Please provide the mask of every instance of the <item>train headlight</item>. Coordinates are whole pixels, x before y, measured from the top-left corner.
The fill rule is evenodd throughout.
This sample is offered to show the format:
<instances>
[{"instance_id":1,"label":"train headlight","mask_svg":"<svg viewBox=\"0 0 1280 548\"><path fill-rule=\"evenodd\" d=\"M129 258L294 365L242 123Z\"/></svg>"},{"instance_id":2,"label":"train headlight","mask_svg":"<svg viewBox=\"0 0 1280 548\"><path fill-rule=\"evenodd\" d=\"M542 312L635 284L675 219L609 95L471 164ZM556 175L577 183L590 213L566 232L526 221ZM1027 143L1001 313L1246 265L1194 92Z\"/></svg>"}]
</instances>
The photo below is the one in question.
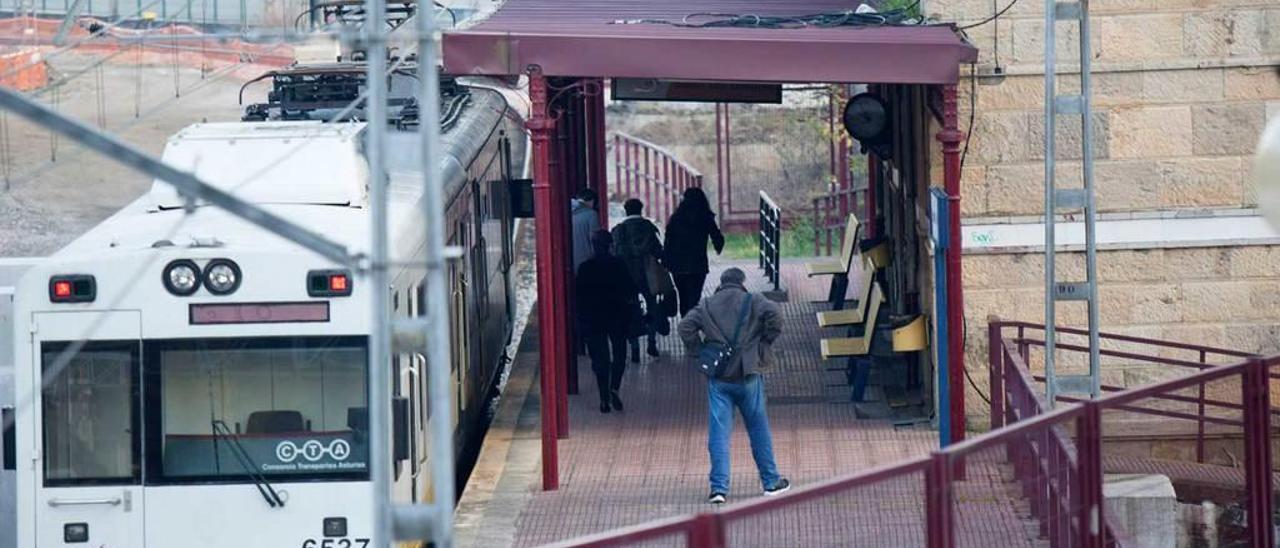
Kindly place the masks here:
<instances>
[{"instance_id":1,"label":"train headlight","mask_svg":"<svg viewBox=\"0 0 1280 548\"><path fill-rule=\"evenodd\" d=\"M172 294L179 296L188 296L194 294L200 287L200 269L192 260L180 259L171 262L164 268L162 280L166 289Z\"/></svg>"},{"instance_id":2,"label":"train headlight","mask_svg":"<svg viewBox=\"0 0 1280 548\"><path fill-rule=\"evenodd\" d=\"M204 273L204 283L206 288L215 295L226 295L235 291L241 283L241 272L239 266L227 259L214 259L205 266Z\"/></svg>"}]
</instances>

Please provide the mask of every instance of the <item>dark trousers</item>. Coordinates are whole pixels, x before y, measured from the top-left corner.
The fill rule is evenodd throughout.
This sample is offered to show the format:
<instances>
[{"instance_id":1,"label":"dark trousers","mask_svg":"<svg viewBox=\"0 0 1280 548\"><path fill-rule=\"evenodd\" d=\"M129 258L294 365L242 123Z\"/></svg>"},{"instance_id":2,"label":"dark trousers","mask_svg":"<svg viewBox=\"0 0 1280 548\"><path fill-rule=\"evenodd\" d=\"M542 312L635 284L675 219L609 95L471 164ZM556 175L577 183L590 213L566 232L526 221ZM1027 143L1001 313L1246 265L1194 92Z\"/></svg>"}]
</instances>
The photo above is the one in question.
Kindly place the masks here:
<instances>
[{"instance_id":1,"label":"dark trousers","mask_svg":"<svg viewBox=\"0 0 1280 548\"><path fill-rule=\"evenodd\" d=\"M707 273L681 273L672 275L679 295L680 311L681 316L685 315L691 310L699 304L707 274Z\"/></svg>"},{"instance_id":2,"label":"dark trousers","mask_svg":"<svg viewBox=\"0 0 1280 548\"><path fill-rule=\"evenodd\" d=\"M592 369L595 375L600 396L602 402L607 402L610 393L620 389L622 377L626 368L626 329L612 329L597 328L589 331L586 337L588 348L592 362Z\"/></svg>"}]
</instances>

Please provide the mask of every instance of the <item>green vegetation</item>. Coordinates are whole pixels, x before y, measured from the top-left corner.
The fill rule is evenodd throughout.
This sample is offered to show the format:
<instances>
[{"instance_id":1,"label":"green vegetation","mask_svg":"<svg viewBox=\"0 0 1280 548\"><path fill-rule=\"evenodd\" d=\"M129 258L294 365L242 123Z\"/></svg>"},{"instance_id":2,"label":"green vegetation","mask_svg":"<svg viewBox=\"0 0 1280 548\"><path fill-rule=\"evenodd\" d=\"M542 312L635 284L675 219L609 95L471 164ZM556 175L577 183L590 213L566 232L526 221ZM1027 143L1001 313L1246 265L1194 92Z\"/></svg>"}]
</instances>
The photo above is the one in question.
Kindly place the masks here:
<instances>
[{"instance_id":1,"label":"green vegetation","mask_svg":"<svg viewBox=\"0 0 1280 548\"><path fill-rule=\"evenodd\" d=\"M916 17L920 15L919 4L919 0L882 0L878 8L880 12L887 12L897 10L905 10L906 15L910 17Z\"/></svg>"},{"instance_id":2,"label":"green vegetation","mask_svg":"<svg viewBox=\"0 0 1280 548\"><path fill-rule=\"evenodd\" d=\"M783 229L782 257L808 257L813 256L813 246L816 233L815 228L810 218L806 217L796 220L790 227ZM753 259L758 257L759 251L757 240L758 234L753 232L745 234L725 234L725 247L721 257L727 259Z\"/></svg>"}]
</instances>

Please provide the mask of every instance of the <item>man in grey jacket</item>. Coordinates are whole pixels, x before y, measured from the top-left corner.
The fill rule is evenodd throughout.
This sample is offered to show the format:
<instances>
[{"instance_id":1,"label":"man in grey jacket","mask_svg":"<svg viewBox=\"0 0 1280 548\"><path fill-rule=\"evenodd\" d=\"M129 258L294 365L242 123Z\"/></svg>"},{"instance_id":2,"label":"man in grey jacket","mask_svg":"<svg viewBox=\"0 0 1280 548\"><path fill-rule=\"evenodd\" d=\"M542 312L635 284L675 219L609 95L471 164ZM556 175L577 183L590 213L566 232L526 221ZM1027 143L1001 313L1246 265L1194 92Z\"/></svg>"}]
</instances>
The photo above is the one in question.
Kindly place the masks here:
<instances>
[{"instance_id":1,"label":"man in grey jacket","mask_svg":"<svg viewBox=\"0 0 1280 548\"><path fill-rule=\"evenodd\" d=\"M599 218L596 208L598 200L597 192L588 188L580 191L576 197L571 201L572 251L572 257L575 274L579 266L593 256L591 240L593 234L600 229Z\"/></svg>"},{"instance_id":2,"label":"man in grey jacket","mask_svg":"<svg viewBox=\"0 0 1280 548\"><path fill-rule=\"evenodd\" d=\"M691 354L696 354L704 339L730 345L740 317L743 318L738 340L732 345L736 350L721 376L708 380L708 397L709 417L708 448L711 464L710 479L711 493L707 501L713 504L724 503L729 493L730 463L730 441L735 409L742 414L750 441L753 456L765 495L776 495L788 490L791 482L779 475L774 458L767 412L763 378L758 370L772 362L771 344L781 335L781 315L778 306L769 300L752 296L744 317L739 315L749 294L745 287L745 273L737 268L729 268L721 275L720 284L713 295L705 299L682 319L678 328L679 335Z\"/></svg>"}]
</instances>

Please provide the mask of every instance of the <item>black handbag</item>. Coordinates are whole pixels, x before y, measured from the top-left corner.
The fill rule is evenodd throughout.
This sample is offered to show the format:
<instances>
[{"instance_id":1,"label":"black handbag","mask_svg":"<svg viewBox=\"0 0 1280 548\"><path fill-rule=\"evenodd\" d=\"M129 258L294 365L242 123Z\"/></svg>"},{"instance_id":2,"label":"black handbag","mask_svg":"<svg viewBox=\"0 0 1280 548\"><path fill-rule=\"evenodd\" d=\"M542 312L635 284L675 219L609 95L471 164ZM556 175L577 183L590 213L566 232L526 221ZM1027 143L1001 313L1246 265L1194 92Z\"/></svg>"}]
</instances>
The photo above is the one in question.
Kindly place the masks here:
<instances>
[{"instance_id":1,"label":"black handbag","mask_svg":"<svg viewBox=\"0 0 1280 548\"><path fill-rule=\"evenodd\" d=\"M726 344L715 341L704 340L698 352L698 370L709 378L714 379L722 377L725 369L735 356L737 351L737 346L742 326L750 308L752 296L749 292L744 299L738 317L733 336ZM708 312L707 319L714 325L715 321Z\"/></svg>"}]
</instances>

